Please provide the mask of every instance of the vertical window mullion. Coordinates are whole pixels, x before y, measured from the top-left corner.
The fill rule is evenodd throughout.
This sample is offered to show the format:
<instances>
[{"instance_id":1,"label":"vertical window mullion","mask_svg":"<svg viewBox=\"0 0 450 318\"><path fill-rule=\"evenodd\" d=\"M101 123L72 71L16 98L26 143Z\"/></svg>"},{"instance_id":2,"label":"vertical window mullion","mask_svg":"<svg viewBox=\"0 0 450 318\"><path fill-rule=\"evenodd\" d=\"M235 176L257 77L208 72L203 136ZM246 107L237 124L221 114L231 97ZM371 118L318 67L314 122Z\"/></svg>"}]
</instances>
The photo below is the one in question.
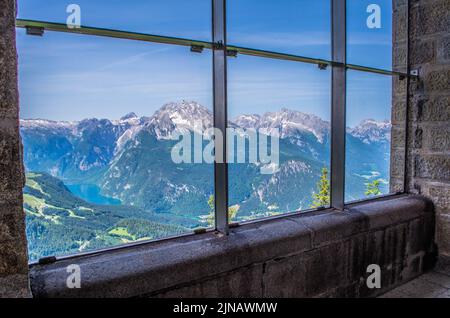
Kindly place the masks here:
<instances>
[{"instance_id":1,"label":"vertical window mullion","mask_svg":"<svg viewBox=\"0 0 450 318\"><path fill-rule=\"evenodd\" d=\"M223 139L221 141L216 134L215 143L216 158L215 165L215 224L216 230L226 234L228 233L228 174L226 145L227 143L226 137L227 119L227 90L226 47L226 0L212 0L213 18L213 72L214 116L214 127L222 132ZM222 154L222 158L218 158L218 154Z\"/></svg>"},{"instance_id":2,"label":"vertical window mullion","mask_svg":"<svg viewBox=\"0 0 450 318\"><path fill-rule=\"evenodd\" d=\"M344 208L345 178L345 149L346 127L346 31L346 0L332 0L332 58L333 62L332 71L332 107L331 130L331 207L341 210Z\"/></svg>"}]
</instances>

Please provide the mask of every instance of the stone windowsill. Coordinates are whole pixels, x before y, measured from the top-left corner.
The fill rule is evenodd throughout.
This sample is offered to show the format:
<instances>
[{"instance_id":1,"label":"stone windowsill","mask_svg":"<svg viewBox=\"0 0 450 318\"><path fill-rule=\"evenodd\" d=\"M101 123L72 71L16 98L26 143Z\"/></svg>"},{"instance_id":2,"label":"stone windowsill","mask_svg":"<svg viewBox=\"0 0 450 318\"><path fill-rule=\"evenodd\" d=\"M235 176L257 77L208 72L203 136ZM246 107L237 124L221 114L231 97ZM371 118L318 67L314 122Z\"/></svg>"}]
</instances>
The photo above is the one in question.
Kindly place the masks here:
<instances>
[{"instance_id":1,"label":"stone windowsill","mask_svg":"<svg viewBox=\"0 0 450 318\"><path fill-rule=\"evenodd\" d=\"M128 297L157 294L171 288L197 282L241 268L316 249L364 232L369 232L432 215L433 208L431 202L422 197L401 195L383 199L351 205L344 212L328 210L296 215L248 224L232 229L229 236L221 236L212 232L145 244L96 254L77 257L58 261L52 264L32 266L30 270L32 293L36 297ZM67 289L66 284L67 274L66 267L71 264L78 264L81 269L81 289Z\"/></svg>"}]
</instances>

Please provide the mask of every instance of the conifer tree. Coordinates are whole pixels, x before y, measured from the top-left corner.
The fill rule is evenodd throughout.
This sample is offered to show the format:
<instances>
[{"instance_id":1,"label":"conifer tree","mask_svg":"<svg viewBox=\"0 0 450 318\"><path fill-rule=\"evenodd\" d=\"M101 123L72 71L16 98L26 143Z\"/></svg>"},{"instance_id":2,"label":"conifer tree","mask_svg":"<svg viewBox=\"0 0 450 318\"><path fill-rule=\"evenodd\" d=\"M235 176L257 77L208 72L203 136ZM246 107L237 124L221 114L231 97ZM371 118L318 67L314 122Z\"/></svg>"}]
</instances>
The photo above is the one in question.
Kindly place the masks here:
<instances>
[{"instance_id":1,"label":"conifer tree","mask_svg":"<svg viewBox=\"0 0 450 318\"><path fill-rule=\"evenodd\" d=\"M313 198L314 200L311 206L311 208L313 208L326 207L330 205L330 182L328 178L328 171L327 167L322 169L322 174L319 182L317 183L318 191L313 193Z\"/></svg>"},{"instance_id":2,"label":"conifer tree","mask_svg":"<svg viewBox=\"0 0 450 318\"><path fill-rule=\"evenodd\" d=\"M374 196L381 195L382 193L380 189L380 186L381 180L374 180L373 182L367 183L367 188L365 194L365 195L370 196Z\"/></svg>"},{"instance_id":3,"label":"conifer tree","mask_svg":"<svg viewBox=\"0 0 450 318\"><path fill-rule=\"evenodd\" d=\"M215 208L215 199L214 195L211 195L208 200L208 204L210 208L209 214L207 215L206 220L208 227L213 227L215 222L215 212L214 214ZM232 222L236 217L239 207L237 206L232 206L228 208L228 214L229 222Z\"/></svg>"}]
</instances>

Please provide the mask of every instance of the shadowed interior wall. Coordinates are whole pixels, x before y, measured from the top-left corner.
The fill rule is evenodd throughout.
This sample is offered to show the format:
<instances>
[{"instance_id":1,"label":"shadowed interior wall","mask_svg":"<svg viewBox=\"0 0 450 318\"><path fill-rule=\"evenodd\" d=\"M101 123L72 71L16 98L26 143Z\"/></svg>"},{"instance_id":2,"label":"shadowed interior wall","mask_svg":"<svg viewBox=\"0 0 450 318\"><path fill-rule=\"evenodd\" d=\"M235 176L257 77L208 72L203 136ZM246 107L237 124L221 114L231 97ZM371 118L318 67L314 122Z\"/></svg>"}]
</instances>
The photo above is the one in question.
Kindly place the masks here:
<instances>
[{"instance_id":1,"label":"shadowed interior wall","mask_svg":"<svg viewBox=\"0 0 450 318\"><path fill-rule=\"evenodd\" d=\"M409 55L411 70L419 70L420 80L411 80L408 118L409 124L407 146L408 147L406 188L408 192L425 195L433 201L436 207L436 239L440 255L450 256L450 0L410 0L410 48ZM404 151L404 139L405 133L404 119L406 115L406 89L405 82L394 81L392 166L391 175L393 191L402 187L403 181ZM394 65L397 70L405 70L407 52L406 31L406 0L394 0Z\"/></svg>"},{"instance_id":2,"label":"shadowed interior wall","mask_svg":"<svg viewBox=\"0 0 450 318\"><path fill-rule=\"evenodd\" d=\"M25 217L23 209L23 202L22 189L24 182L21 142L19 135L19 103L17 81L17 57L15 41L15 25L16 5L14 0L0 0L0 297L24 297L29 295L27 251L27 245L25 233Z\"/></svg>"}]
</instances>

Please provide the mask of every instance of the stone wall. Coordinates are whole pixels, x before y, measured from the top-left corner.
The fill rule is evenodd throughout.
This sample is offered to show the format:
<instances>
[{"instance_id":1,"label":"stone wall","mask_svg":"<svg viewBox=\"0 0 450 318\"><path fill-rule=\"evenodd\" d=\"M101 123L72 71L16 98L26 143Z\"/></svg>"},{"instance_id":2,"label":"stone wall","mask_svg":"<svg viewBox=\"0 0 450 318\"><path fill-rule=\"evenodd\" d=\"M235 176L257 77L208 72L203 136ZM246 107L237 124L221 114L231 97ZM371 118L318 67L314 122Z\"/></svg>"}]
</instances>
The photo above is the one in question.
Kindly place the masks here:
<instances>
[{"instance_id":1,"label":"stone wall","mask_svg":"<svg viewBox=\"0 0 450 318\"><path fill-rule=\"evenodd\" d=\"M420 79L411 81L409 98L410 106L408 116L409 125L407 146L408 145L406 189L409 192L422 194L432 199L436 206L437 218L436 240L440 254L444 256L450 256L450 0L410 0L410 65L412 70L418 70ZM403 182L404 141L405 132L404 128L406 92L405 81L396 80L394 84L393 117L392 186L396 190L402 188ZM397 69L404 70L406 63L406 0L396 0L394 10L396 21L394 29L394 64Z\"/></svg>"},{"instance_id":2,"label":"stone wall","mask_svg":"<svg viewBox=\"0 0 450 318\"><path fill-rule=\"evenodd\" d=\"M17 84L17 56L15 42L15 20L16 8L14 0L0 0L0 297L23 297L29 295L28 280L27 246L25 234L25 217L22 205L22 189L24 181L22 162L22 152L19 134L18 104L19 102Z\"/></svg>"}]
</instances>

